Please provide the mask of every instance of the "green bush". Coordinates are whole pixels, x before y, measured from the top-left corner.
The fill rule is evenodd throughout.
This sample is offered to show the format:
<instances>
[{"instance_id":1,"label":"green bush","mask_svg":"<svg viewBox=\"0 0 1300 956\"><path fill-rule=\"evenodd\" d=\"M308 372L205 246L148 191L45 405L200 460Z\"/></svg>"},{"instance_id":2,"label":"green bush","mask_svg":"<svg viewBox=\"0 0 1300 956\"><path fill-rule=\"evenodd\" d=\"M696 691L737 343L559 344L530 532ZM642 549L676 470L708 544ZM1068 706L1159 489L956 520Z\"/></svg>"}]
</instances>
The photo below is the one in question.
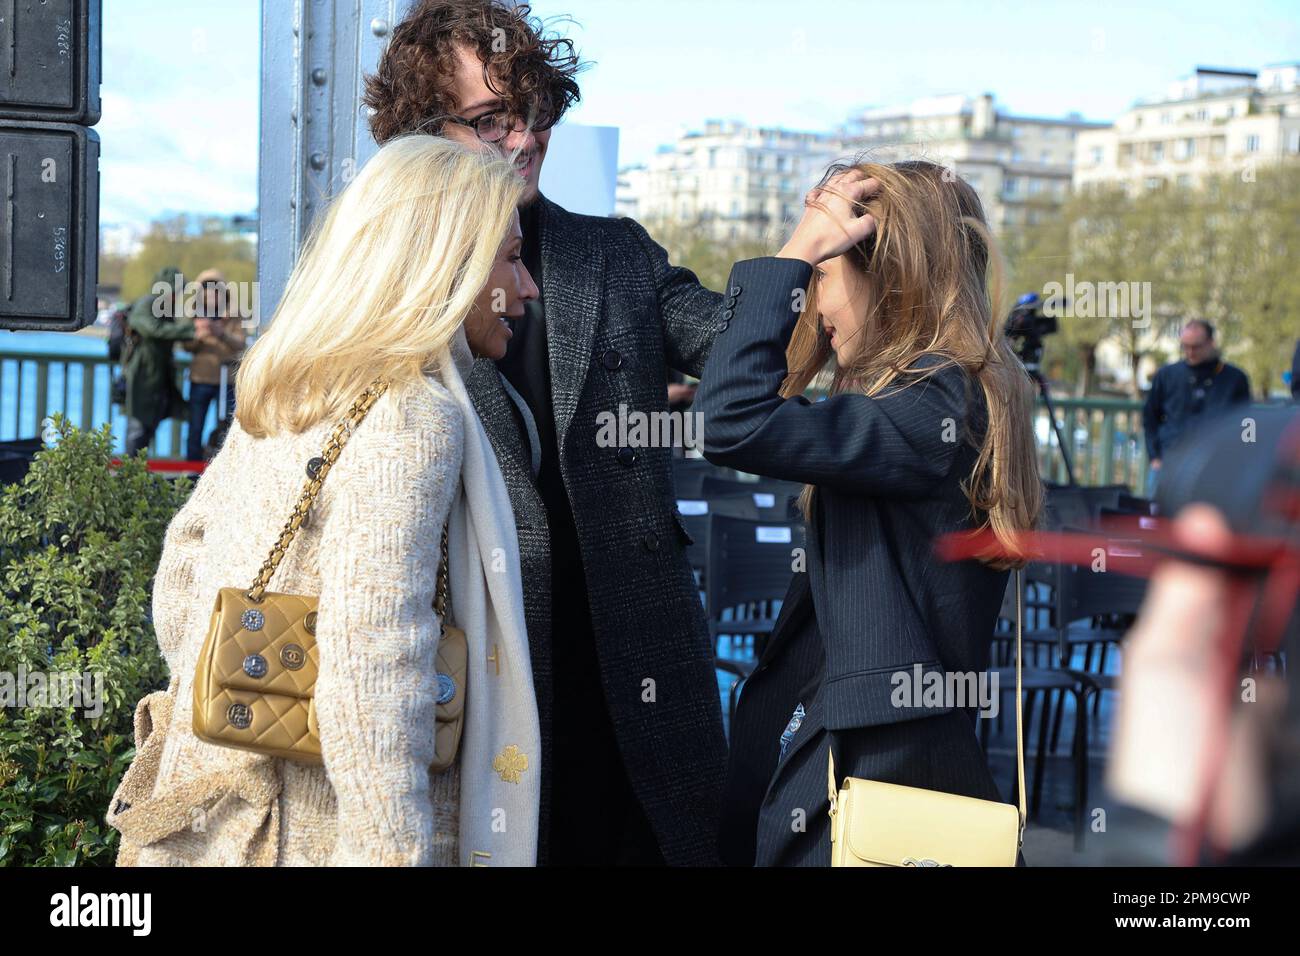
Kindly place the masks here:
<instances>
[{"instance_id":1,"label":"green bush","mask_svg":"<svg viewBox=\"0 0 1300 956\"><path fill-rule=\"evenodd\" d=\"M189 479L171 481L149 472L142 454L111 468L112 439L107 425L97 432L78 431L56 413L57 443L37 453L25 480L0 492L0 679L9 692L0 709L0 865L112 865L119 834L102 822L112 794L134 754L132 720L135 703L143 696L167 685L167 671L151 625L151 586L168 523L190 493ZM59 674L75 675L77 686L99 692L80 699L51 700L29 676L40 672L52 689Z\"/></svg>"}]
</instances>

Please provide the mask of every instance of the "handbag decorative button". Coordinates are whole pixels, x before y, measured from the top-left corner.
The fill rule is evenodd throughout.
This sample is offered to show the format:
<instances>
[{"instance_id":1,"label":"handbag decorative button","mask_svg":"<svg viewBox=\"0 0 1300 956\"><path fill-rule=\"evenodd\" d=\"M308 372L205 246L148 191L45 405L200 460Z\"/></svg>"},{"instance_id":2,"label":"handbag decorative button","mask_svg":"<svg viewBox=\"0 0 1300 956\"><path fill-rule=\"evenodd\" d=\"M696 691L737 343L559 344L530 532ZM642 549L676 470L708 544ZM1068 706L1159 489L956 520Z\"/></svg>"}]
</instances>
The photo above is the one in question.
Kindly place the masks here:
<instances>
[{"instance_id":1,"label":"handbag decorative button","mask_svg":"<svg viewBox=\"0 0 1300 956\"><path fill-rule=\"evenodd\" d=\"M232 703L227 711L227 719L229 724L239 729L246 729L252 724L252 710L246 703Z\"/></svg>"},{"instance_id":2,"label":"handbag decorative button","mask_svg":"<svg viewBox=\"0 0 1300 956\"><path fill-rule=\"evenodd\" d=\"M247 676L256 679L262 678L267 674L268 666L266 659L259 654L249 654L244 658L243 665L243 669Z\"/></svg>"},{"instance_id":3,"label":"handbag decorative button","mask_svg":"<svg viewBox=\"0 0 1300 956\"><path fill-rule=\"evenodd\" d=\"M306 657L304 650L300 645L291 643L284 646L280 652L280 662L286 669L295 671L303 667L305 663Z\"/></svg>"},{"instance_id":4,"label":"handbag decorative button","mask_svg":"<svg viewBox=\"0 0 1300 956\"><path fill-rule=\"evenodd\" d=\"M241 617L241 623L244 628L250 631L257 631L262 629L265 621L263 613L259 610L255 609L249 609L244 611Z\"/></svg>"},{"instance_id":5,"label":"handbag decorative button","mask_svg":"<svg viewBox=\"0 0 1300 956\"><path fill-rule=\"evenodd\" d=\"M316 633L317 611L309 611L304 619L304 627L308 633L313 635Z\"/></svg>"},{"instance_id":6,"label":"handbag decorative button","mask_svg":"<svg viewBox=\"0 0 1300 956\"><path fill-rule=\"evenodd\" d=\"M436 703L442 705L449 703L455 698L456 690L456 686L454 680L448 675L439 673L437 676L438 680L439 692Z\"/></svg>"}]
</instances>

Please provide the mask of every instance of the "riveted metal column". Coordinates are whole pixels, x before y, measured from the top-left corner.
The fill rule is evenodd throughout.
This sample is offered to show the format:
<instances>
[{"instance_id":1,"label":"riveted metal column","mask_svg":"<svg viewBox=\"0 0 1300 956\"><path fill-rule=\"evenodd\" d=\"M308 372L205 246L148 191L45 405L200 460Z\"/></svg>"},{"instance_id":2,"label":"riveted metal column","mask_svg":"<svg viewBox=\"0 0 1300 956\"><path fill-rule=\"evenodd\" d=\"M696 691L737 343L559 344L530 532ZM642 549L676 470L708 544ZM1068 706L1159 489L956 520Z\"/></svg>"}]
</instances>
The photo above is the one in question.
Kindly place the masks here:
<instances>
[{"instance_id":1,"label":"riveted metal column","mask_svg":"<svg viewBox=\"0 0 1300 956\"><path fill-rule=\"evenodd\" d=\"M317 213L375 150L361 98L363 75L373 71L392 28L408 5L408 0L262 0L259 186L259 321L269 323L295 259Z\"/></svg>"}]
</instances>

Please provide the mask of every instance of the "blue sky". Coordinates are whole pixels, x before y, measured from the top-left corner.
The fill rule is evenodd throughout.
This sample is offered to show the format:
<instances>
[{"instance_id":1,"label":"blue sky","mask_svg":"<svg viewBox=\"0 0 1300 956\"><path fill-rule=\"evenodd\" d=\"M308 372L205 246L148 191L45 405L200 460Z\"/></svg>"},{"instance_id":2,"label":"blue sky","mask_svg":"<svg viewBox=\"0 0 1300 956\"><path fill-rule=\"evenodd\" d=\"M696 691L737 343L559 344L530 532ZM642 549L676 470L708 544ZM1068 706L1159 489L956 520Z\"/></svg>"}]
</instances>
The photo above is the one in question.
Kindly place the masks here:
<instances>
[{"instance_id":1,"label":"blue sky","mask_svg":"<svg viewBox=\"0 0 1300 956\"><path fill-rule=\"evenodd\" d=\"M1161 94L1169 82L1201 65L1253 68L1269 63L1300 60L1300 9L1294 1L1149 3L919 0L894 4L859 0L537 0L533 11L575 41L582 56L596 62L582 75L583 101L567 118L575 122L621 127L620 163L641 161L684 128L696 128L711 117L810 130L829 129L863 106L902 104L928 94L992 92L1002 107L1021 114L1059 116L1076 110L1089 120L1111 120L1137 98ZM168 210L250 213L256 206L259 8L256 0L104 0L102 218L105 223L144 222Z\"/></svg>"}]
</instances>

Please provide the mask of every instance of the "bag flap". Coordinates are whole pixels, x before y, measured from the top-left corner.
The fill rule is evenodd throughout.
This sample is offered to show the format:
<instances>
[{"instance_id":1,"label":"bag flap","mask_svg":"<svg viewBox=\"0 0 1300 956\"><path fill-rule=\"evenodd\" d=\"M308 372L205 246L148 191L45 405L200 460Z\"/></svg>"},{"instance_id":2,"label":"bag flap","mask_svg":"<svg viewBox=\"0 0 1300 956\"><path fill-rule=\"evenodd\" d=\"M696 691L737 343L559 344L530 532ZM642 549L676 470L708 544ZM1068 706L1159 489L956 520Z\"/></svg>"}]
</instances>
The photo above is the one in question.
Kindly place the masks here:
<instances>
[{"instance_id":1,"label":"bag flap","mask_svg":"<svg viewBox=\"0 0 1300 956\"><path fill-rule=\"evenodd\" d=\"M217 596L218 632L212 656L210 678L216 688L304 698L312 696L318 672L319 657L314 632L318 598L269 592L260 603L252 602L242 588L221 588ZM251 662L252 674L245 667L245 661L253 655L259 656L263 663ZM260 676L254 676L262 666L266 671ZM244 612L250 612L250 620L244 620Z\"/></svg>"},{"instance_id":2,"label":"bag flap","mask_svg":"<svg viewBox=\"0 0 1300 956\"><path fill-rule=\"evenodd\" d=\"M850 853L863 860L887 866L902 866L909 859L920 865L983 866L1015 866L1019 839L1019 812L1013 805L941 792L849 777L840 793L838 813L848 813L846 841Z\"/></svg>"}]
</instances>

